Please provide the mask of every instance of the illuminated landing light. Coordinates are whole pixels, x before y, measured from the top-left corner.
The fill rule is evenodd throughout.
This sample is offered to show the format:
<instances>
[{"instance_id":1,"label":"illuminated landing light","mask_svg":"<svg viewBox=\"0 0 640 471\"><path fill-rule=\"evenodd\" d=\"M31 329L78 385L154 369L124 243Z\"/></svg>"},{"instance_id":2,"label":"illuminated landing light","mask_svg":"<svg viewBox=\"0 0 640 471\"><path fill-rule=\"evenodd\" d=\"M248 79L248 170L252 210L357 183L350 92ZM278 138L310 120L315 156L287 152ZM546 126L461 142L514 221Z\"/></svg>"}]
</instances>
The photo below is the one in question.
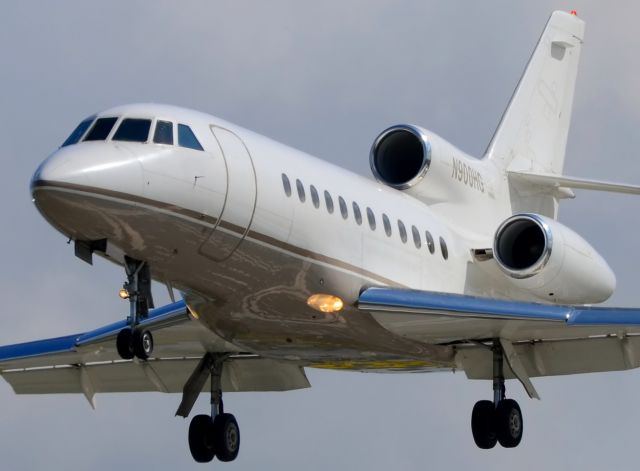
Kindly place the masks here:
<instances>
[{"instance_id":1,"label":"illuminated landing light","mask_svg":"<svg viewBox=\"0 0 640 471\"><path fill-rule=\"evenodd\" d=\"M119 293L118 294L121 299L126 300L124 299L129 299L130 295L127 289L123 288L119 291Z\"/></svg>"},{"instance_id":2,"label":"illuminated landing light","mask_svg":"<svg viewBox=\"0 0 640 471\"><path fill-rule=\"evenodd\" d=\"M314 294L309 297L307 301L307 305L321 312L328 313L332 313L341 311L344 307L344 303L342 299L336 296L327 294Z\"/></svg>"},{"instance_id":3,"label":"illuminated landing light","mask_svg":"<svg viewBox=\"0 0 640 471\"><path fill-rule=\"evenodd\" d=\"M570 14L573 16L577 16L577 10L571 10Z\"/></svg>"}]
</instances>

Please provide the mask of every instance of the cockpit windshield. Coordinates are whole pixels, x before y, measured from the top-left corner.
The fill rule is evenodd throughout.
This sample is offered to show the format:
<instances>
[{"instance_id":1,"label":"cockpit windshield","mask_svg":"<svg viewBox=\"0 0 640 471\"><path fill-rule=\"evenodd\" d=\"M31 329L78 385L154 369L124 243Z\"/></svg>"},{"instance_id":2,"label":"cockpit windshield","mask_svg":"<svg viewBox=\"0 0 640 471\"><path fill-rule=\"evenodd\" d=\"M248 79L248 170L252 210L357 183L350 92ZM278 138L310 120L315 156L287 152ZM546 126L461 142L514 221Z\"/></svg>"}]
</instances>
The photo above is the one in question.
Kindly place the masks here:
<instances>
[{"instance_id":1,"label":"cockpit windshield","mask_svg":"<svg viewBox=\"0 0 640 471\"><path fill-rule=\"evenodd\" d=\"M151 119L144 119L128 118L123 120L113 137L113 140L118 141L138 142L142 143L147 142L151 125Z\"/></svg>"},{"instance_id":2,"label":"cockpit windshield","mask_svg":"<svg viewBox=\"0 0 640 471\"><path fill-rule=\"evenodd\" d=\"M69 136L63 143L61 147L64 147L70 145L75 144L80 141L80 140L90 126L94 120L96 116L92 116L82 121Z\"/></svg>"},{"instance_id":3,"label":"cockpit windshield","mask_svg":"<svg viewBox=\"0 0 640 471\"><path fill-rule=\"evenodd\" d=\"M92 141L105 140L110 133L117 120L117 117L108 117L106 118L99 118L95 123L87 135L84 139L84 141Z\"/></svg>"},{"instance_id":4,"label":"cockpit windshield","mask_svg":"<svg viewBox=\"0 0 640 471\"><path fill-rule=\"evenodd\" d=\"M178 142L179 146L193 149L202 151L204 150L198 140L189 126L182 124L178 124Z\"/></svg>"},{"instance_id":5,"label":"cockpit windshield","mask_svg":"<svg viewBox=\"0 0 640 471\"><path fill-rule=\"evenodd\" d=\"M96 119L95 115L82 121L64 142L61 147L88 141L105 141L112 135L111 140L118 141L146 143L153 142L154 144L173 145L200 151L205 150L189 125L158 119L125 117L119 123L120 117L116 116L101 117ZM117 128L114 132L114 127L119 122Z\"/></svg>"}]
</instances>

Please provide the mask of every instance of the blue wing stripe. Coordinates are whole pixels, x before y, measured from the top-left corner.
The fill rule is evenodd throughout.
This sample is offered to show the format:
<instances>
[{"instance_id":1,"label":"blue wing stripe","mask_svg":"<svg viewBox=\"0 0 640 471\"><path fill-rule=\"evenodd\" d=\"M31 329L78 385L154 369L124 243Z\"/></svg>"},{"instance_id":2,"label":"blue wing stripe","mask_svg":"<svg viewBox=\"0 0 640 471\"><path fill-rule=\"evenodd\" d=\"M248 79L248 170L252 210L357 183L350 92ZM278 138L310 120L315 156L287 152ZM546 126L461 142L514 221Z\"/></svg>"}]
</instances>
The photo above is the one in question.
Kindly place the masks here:
<instances>
[{"instance_id":1,"label":"blue wing stripe","mask_svg":"<svg viewBox=\"0 0 640 471\"><path fill-rule=\"evenodd\" d=\"M127 326L127 322L123 320L97 329L90 332L61 337L5 346L0 346L0 362L4 362L46 355L59 354L74 352L78 347L100 341L116 335L122 329ZM150 311L148 317L140 323L140 327L151 329L164 327L188 319L185 302L181 300L176 302Z\"/></svg>"},{"instance_id":2,"label":"blue wing stripe","mask_svg":"<svg viewBox=\"0 0 640 471\"><path fill-rule=\"evenodd\" d=\"M590 307L575 307L573 312L567 322L571 325L640 325L640 309L636 308L614 308L600 307L596 308Z\"/></svg>"},{"instance_id":3,"label":"blue wing stripe","mask_svg":"<svg viewBox=\"0 0 640 471\"><path fill-rule=\"evenodd\" d=\"M71 335L71 336L35 341L19 344L3 346L0 347L0 361L14 360L20 358L28 358L42 355L64 353L74 351L77 335Z\"/></svg>"},{"instance_id":4,"label":"blue wing stripe","mask_svg":"<svg viewBox=\"0 0 640 471\"><path fill-rule=\"evenodd\" d=\"M426 311L434 313L469 315L494 318L499 317L523 319L536 319L552 321L565 321L572 310L566 306L547 305L461 295L414 290L379 288L369 288L360 295L359 302L360 308L394 308L407 309L415 312Z\"/></svg>"},{"instance_id":5,"label":"blue wing stripe","mask_svg":"<svg viewBox=\"0 0 640 471\"><path fill-rule=\"evenodd\" d=\"M367 289L361 293L358 303L360 309L405 312L512 320L562 321L574 326L601 325L640 325L640 309L634 308L598 307L542 304L536 303L504 300L463 295L403 289L373 287Z\"/></svg>"},{"instance_id":6,"label":"blue wing stripe","mask_svg":"<svg viewBox=\"0 0 640 471\"><path fill-rule=\"evenodd\" d=\"M185 301L181 300L174 303L160 307L149 312L149 316L138 325L142 328L157 328L163 326L164 322L170 323L176 320L183 320L187 318ZM115 335L127 326L127 322L123 320L106 326L99 328L87 333L79 335L77 339L77 346L82 346L91 343L100 341L105 338Z\"/></svg>"}]
</instances>

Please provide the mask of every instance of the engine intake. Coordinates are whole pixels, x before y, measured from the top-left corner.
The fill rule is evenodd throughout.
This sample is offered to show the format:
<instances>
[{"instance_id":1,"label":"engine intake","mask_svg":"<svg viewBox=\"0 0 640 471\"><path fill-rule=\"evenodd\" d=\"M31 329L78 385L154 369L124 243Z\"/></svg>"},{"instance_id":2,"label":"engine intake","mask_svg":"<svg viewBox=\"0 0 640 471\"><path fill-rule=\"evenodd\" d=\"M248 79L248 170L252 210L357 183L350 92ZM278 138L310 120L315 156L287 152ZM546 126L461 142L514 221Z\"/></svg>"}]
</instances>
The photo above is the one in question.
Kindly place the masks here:
<instances>
[{"instance_id":1,"label":"engine intake","mask_svg":"<svg viewBox=\"0 0 640 471\"><path fill-rule=\"evenodd\" d=\"M427 172L431 163L431 145L426 135L420 128L409 125L396 125L385 130L374 141L370 154L370 165L375 178L385 184L394 188L402 190L412 187L422 179Z\"/></svg>"},{"instance_id":2,"label":"engine intake","mask_svg":"<svg viewBox=\"0 0 640 471\"><path fill-rule=\"evenodd\" d=\"M540 272L548 262L553 248L553 239L549 227L544 220L536 215L517 215L505 221L497 231L494 246L494 256L503 269L511 276L519 279L531 277Z\"/></svg>"}]
</instances>

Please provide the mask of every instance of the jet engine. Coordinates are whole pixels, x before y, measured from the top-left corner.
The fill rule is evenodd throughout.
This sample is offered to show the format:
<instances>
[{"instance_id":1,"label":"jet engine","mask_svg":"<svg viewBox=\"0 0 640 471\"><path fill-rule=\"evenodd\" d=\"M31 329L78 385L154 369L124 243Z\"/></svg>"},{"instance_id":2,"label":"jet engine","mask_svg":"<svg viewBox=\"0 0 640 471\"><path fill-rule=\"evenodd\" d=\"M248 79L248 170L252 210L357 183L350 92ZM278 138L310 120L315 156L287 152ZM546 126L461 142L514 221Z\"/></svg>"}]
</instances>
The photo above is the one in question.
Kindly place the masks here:
<instances>
[{"instance_id":1,"label":"jet engine","mask_svg":"<svg viewBox=\"0 0 640 471\"><path fill-rule=\"evenodd\" d=\"M370 152L370 164L373 174L377 181L398 190L404 191L428 204L445 202L464 205L478 200L479 195L485 194L489 179L483 162L469 156L436 134L414 125L401 124L393 126L385 130L375 139Z\"/></svg>"},{"instance_id":2,"label":"jet engine","mask_svg":"<svg viewBox=\"0 0 640 471\"><path fill-rule=\"evenodd\" d=\"M370 155L370 163L372 171L376 179L396 189L405 190L415 185L425 176L430 167L432 156L432 148L431 143L424 130L418 127L410 125L396 125L385 130L377 137L373 144Z\"/></svg>"},{"instance_id":3,"label":"jet engine","mask_svg":"<svg viewBox=\"0 0 640 471\"><path fill-rule=\"evenodd\" d=\"M614 274L606 262L583 238L567 227L556 221L537 214L517 214L504 221L497 230L494 238L493 255L499 267L516 287L528 290L543 300L571 304L588 304L602 302L609 298L615 289L616 281Z\"/></svg>"}]
</instances>

